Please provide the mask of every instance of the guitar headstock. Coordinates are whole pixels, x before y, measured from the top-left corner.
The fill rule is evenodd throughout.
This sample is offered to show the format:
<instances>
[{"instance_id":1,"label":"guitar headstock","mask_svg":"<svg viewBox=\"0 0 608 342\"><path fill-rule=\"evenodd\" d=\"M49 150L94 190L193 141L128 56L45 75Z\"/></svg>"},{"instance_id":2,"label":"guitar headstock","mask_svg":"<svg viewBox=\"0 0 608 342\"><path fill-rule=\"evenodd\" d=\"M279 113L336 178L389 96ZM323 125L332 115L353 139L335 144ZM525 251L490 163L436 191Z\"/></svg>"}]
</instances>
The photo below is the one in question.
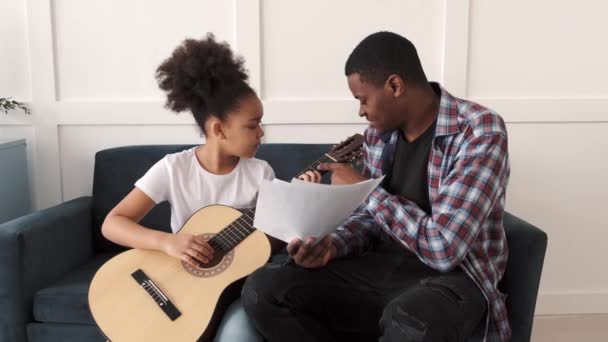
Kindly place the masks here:
<instances>
[{"instance_id":1,"label":"guitar headstock","mask_svg":"<svg viewBox=\"0 0 608 342\"><path fill-rule=\"evenodd\" d=\"M364 137L360 134L356 134L335 146L318 160L307 167L293 178L298 178L308 171L317 171L323 174L327 173L329 171L323 170L318 170L317 167L320 163L350 163L359 162L363 154Z\"/></svg>"},{"instance_id":2,"label":"guitar headstock","mask_svg":"<svg viewBox=\"0 0 608 342\"><path fill-rule=\"evenodd\" d=\"M362 150L364 142L364 137L360 134L355 134L348 138L344 141L333 147L327 154L330 157L339 163L348 163L353 162L361 158L362 154Z\"/></svg>"}]
</instances>

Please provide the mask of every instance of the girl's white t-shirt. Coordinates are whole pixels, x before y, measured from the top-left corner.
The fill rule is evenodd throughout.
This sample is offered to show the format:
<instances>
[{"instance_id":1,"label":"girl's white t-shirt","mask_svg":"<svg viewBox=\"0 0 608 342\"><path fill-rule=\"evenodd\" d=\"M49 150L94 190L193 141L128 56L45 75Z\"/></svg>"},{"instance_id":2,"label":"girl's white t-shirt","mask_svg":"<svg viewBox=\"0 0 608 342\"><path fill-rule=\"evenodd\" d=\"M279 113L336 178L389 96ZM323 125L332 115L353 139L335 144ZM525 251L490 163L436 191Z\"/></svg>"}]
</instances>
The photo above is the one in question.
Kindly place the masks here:
<instances>
[{"instance_id":1,"label":"girl's white t-shirt","mask_svg":"<svg viewBox=\"0 0 608 342\"><path fill-rule=\"evenodd\" d=\"M226 205L239 209L255 208L258 191L263 179L272 180L276 177L269 164L265 161L254 158L249 159L241 158L236 166L230 173L223 175L216 175L205 170L199 163L195 154L195 148L167 155L148 170L146 174L136 182L135 186L151 198L156 204L167 201L171 204L171 227L173 232L177 232L183 225L195 212L204 207L216 204Z\"/></svg>"}]
</instances>

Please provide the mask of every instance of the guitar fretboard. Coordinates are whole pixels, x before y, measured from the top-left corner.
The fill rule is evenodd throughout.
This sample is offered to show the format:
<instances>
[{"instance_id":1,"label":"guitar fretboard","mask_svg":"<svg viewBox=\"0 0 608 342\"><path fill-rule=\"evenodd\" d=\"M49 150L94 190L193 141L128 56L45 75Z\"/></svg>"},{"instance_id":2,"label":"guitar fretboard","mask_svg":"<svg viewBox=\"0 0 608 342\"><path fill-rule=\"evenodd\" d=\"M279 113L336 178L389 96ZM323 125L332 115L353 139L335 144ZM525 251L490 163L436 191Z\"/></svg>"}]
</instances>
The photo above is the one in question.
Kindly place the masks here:
<instances>
[{"instance_id":1,"label":"guitar fretboard","mask_svg":"<svg viewBox=\"0 0 608 342\"><path fill-rule=\"evenodd\" d=\"M235 247L252 233L256 230L253 226L253 221L255 213L255 208L242 211L242 216L241 216L219 232L219 233L209 240L209 243L216 253L224 255Z\"/></svg>"}]
</instances>

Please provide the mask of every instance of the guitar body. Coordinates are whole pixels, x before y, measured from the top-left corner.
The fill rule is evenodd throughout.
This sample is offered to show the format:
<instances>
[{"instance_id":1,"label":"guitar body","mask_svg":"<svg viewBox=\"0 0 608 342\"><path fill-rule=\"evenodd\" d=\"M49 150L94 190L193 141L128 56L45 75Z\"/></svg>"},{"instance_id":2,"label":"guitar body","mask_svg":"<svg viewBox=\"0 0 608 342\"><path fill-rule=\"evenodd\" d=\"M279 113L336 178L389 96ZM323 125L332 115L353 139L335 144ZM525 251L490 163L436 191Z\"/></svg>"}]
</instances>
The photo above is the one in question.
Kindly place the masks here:
<instances>
[{"instance_id":1,"label":"guitar body","mask_svg":"<svg viewBox=\"0 0 608 342\"><path fill-rule=\"evenodd\" d=\"M89 305L94 319L107 338L113 342L132 341L195 341L204 334L214 313L217 302L225 288L237 280L243 278L265 264L270 256L270 243L263 232L255 230L222 258L211 262L204 268L195 268L175 258L158 251L134 249L119 254L103 265L95 275L89 290ZM219 232L242 215L240 211L226 206L214 205L199 210L191 217L177 234L202 235L208 239ZM142 283L142 274L154 284ZM139 277L139 281L133 275L135 271Z\"/></svg>"}]
</instances>

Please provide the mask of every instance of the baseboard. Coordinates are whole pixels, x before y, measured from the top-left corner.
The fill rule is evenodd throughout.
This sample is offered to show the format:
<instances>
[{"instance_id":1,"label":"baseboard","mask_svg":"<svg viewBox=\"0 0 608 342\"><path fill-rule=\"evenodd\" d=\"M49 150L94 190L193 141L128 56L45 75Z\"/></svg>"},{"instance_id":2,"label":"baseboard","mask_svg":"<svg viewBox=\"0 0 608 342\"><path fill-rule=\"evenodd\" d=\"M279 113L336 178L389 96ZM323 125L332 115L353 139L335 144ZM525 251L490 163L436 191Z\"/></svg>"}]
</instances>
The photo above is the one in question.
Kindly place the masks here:
<instances>
[{"instance_id":1,"label":"baseboard","mask_svg":"<svg viewBox=\"0 0 608 342\"><path fill-rule=\"evenodd\" d=\"M608 313L608 290L601 290L599 291L577 291L543 292L539 293L535 315L555 315L578 314L587 314Z\"/></svg>"}]
</instances>

